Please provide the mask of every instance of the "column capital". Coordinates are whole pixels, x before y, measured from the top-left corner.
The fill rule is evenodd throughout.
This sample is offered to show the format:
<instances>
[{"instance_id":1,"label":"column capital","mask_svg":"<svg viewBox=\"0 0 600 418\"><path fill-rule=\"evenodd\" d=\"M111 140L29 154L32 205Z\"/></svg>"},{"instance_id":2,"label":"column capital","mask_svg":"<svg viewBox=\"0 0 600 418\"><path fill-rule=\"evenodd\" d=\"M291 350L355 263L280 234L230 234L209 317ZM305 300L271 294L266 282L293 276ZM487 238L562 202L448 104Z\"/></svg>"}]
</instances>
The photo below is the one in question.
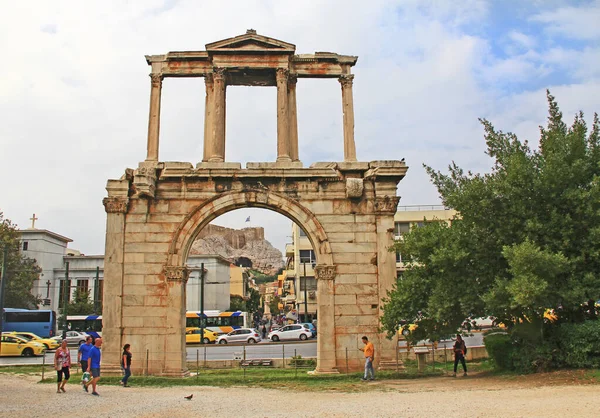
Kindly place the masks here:
<instances>
[{"instance_id":1,"label":"column capital","mask_svg":"<svg viewBox=\"0 0 600 418\"><path fill-rule=\"evenodd\" d=\"M187 283L189 276L190 271L187 267L177 266L164 266L164 273L167 281L177 282L181 282L183 284Z\"/></svg>"},{"instance_id":2,"label":"column capital","mask_svg":"<svg viewBox=\"0 0 600 418\"><path fill-rule=\"evenodd\" d=\"M318 280L334 280L335 277L337 272L337 268L336 265L317 265L314 269L315 274L315 278Z\"/></svg>"},{"instance_id":3,"label":"column capital","mask_svg":"<svg viewBox=\"0 0 600 418\"><path fill-rule=\"evenodd\" d=\"M129 198L119 197L107 197L103 199L103 204L107 213L127 213L128 207Z\"/></svg>"},{"instance_id":4,"label":"column capital","mask_svg":"<svg viewBox=\"0 0 600 418\"><path fill-rule=\"evenodd\" d=\"M223 81L225 80L226 70L225 68L221 67L213 67L213 71L212 76L213 81Z\"/></svg>"},{"instance_id":5,"label":"column capital","mask_svg":"<svg viewBox=\"0 0 600 418\"><path fill-rule=\"evenodd\" d=\"M289 73L287 81L288 81L288 86L293 88L294 87L296 86L298 78L297 74L291 73Z\"/></svg>"},{"instance_id":6,"label":"column capital","mask_svg":"<svg viewBox=\"0 0 600 418\"><path fill-rule=\"evenodd\" d=\"M159 73L150 73L149 75L151 79L152 87L161 87L162 83L162 81L164 78L163 74Z\"/></svg>"},{"instance_id":7,"label":"column capital","mask_svg":"<svg viewBox=\"0 0 600 418\"><path fill-rule=\"evenodd\" d=\"M352 87L353 83L354 75L352 74L348 74L346 75L341 75L338 79L343 88L346 87Z\"/></svg>"},{"instance_id":8,"label":"column capital","mask_svg":"<svg viewBox=\"0 0 600 418\"><path fill-rule=\"evenodd\" d=\"M286 68L277 68L276 71L276 78L277 82L287 81L289 77L289 70Z\"/></svg>"},{"instance_id":9,"label":"column capital","mask_svg":"<svg viewBox=\"0 0 600 418\"><path fill-rule=\"evenodd\" d=\"M397 196L389 196L387 195L383 197L376 197L374 200L374 209L375 213L388 214L392 214L392 215L396 213L398 204L401 198Z\"/></svg>"},{"instance_id":10,"label":"column capital","mask_svg":"<svg viewBox=\"0 0 600 418\"><path fill-rule=\"evenodd\" d=\"M208 85L213 85L214 83L214 77L213 73L206 73L205 77L205 84Z\"/></svg>"}]
</instances>

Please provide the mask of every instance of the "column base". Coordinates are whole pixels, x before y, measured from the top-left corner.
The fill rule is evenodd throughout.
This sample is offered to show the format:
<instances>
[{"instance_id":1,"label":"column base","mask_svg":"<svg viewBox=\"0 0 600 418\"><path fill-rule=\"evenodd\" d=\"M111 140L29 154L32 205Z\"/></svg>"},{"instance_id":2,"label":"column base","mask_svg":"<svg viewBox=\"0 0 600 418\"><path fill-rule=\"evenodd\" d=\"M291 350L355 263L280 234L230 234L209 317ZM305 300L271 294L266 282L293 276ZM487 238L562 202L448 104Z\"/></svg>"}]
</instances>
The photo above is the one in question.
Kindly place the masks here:
<instances>
[{"instance_id":1,"label":"column base","mask_svg":"<svg viewBox=\"0 0 600 418\"><path fill-rule=\"evenodd\" d=\"M247 169L261 169L282 168L303 168L303 165L301 161L293 161L289 160L289 161L265 162L249 162L245 165Z\"/></svg>"},{"instance_id":2,"label":"column base","mask_svg":"<svg viewBox=\"0 0 600 418\"><path fill-rule=\"evenodd\" d=\"M322 370L314 369L316 370L308 371L307 374L312 375L333 375L340 374L340 372L336 369Z\"/></svg>"},{"instance_id":3,"label":"column base","mask_svg":"<svg viewBox=\"0 0 600 418\"><path fill-rule=\"evenodd\" d=\"M241 169L241 163L235 162L222 162L212 161L204 162L205 161L197 163L196 169Z\"/></svg>"}]
</instances>

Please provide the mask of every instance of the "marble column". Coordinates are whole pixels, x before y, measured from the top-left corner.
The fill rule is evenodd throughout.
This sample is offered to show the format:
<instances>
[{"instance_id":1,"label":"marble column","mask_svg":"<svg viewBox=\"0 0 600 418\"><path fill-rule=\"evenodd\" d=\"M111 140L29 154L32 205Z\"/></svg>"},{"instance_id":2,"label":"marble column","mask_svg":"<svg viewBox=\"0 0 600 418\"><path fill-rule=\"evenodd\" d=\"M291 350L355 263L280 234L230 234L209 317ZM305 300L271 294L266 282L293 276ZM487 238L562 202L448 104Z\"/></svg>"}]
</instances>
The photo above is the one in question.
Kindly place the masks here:
<instances>
[{"instance_id":1,"label":"marble column","mask_svg":"<svg viewBox=\"0 0 600 418\"><path fill-rule=\"evenodd\" d=\"M317 265L314 270L315 276L317 280L317 293L318 307L317 328L319 331L319 337L317 340L317 365L315 371L317 373L338 373L336 354L335 304L335 293L334 288L337 269L335 265Z\"/></svg>"},{"instance_id":2,"label":"marble column","mask_svg":"<svg viewBox=\"0 0 600 418\"><path fill-rule=\"evenodd\" d=\"M289 132L288 136L289 140L289 147L290 157L292 161L299 161L298 138L297 110L296 95L297 75L291 73L288 78L288 105L289 127Z\"/></svg>"},{"instance_id":3,"label":"marble column","mask_svg":"<svg viewBox=\"0 0 600 418\"><path fill-rule=\"evenodd\" d=\"M158 161L159 147L160 116L161 94L162 82L163 78L162 74L150 73L151 81L151 89L150 104L148 129L147 152L147 161Z\"/></svg>"},{"instance_id":4,"label":"marble column","mask_svg":"<svg viewBox=\"0 0 600 418\"><path fill-rule=\"evenodd\" d=\"M120 355L122 351L123 307L124 259L125 233L125 225L129 202L127 197L128 185L126 181L109 182L109 187L117 191L120 196L103 198L103 203L107 214L105 252L103 299L103 331L104 343L102 348L103 360L103 371L117 373L120 368L119 364Z\"/></svg>"},{"instance_id":5,"label":"marble column","mask_svg":"<svg viewBox=\"0 0 600 418\"><path fill-rule=\"evenodd\" d=\"M214 87L213 74L209 73L205 75L206 96L205 101L204 139L203 158L204 163L214 154L214 143L215 143L213 134L214 110Z\"/></svg>"},{"instance_id":6,"label":"marble column","mask_svg":"<svg viewBox=\"0 0 600 418\"><path fill-rule=\"evenodd\" d=\"M214 162L223 162L225 157L225 132L226 120L225 116L226 100L226 91L225 68L213 68L213 84L214 88L213 97L213 120L212 125L213 137L211 154L207 161Z\"/></svg>"},{"instance_id":7,"label":"marble column","mask_svg":"<svg viewBox=\"0 0 600 418\"><path fill-rule=\"evenodd\" d=\"M279 68L276 70L277 92L277 162L289 162L293 160L290 158L289 135L289 130L288 93L288 77L289 71L283 68Z\"/></svg>"},{"instance_id":8,"label":"marble column","mask_svg":"<svg viewBox=\"0 0 600 418\"><path fill-rule=\"evenodd\" d=\"M344 161L357 161L354 136L354 121L353 98L352 88L354 75L349 74L345 75L340 75L339 82L341 83L342 93L343 117L344 149Z\"/></svg>"}]
</instances>

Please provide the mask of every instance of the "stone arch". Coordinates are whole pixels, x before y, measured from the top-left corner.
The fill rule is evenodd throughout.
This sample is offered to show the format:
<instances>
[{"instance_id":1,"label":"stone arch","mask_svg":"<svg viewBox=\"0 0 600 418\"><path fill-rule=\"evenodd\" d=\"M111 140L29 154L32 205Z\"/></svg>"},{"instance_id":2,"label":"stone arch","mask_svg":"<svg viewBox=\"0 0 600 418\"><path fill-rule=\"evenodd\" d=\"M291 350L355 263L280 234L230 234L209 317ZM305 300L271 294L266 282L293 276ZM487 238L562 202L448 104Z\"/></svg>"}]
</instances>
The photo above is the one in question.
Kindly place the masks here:
<instances>
[{"instance_id":1,"label":"stone arch","mask_svg":"<svg viewBox=\"0 0 600 418\"><path fill-rule=\"evenodd\" d=\"M171 267L183 267L188 257L192 244L202 229L218 216L235 209L247 207L257 207L272 210L287 217L296 223L306 232L307 236L316 252L317 262L321 265L333 265L332 250L324 229L314 214L298 202L282 194L265 190L243 190L223 193L210 199L196 207L185 217L176 230L168 252L166 266Z\"/></svg>"}]
</instances>

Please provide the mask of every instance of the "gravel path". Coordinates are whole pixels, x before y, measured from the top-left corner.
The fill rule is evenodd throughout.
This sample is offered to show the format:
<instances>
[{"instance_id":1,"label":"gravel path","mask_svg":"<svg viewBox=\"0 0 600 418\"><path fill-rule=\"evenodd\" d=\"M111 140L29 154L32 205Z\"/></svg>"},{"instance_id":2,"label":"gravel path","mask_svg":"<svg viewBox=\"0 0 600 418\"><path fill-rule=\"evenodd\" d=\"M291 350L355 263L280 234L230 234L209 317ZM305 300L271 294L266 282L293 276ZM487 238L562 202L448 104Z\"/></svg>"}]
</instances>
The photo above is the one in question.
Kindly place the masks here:
<instances>
[{"instance_id":1,"label":"gravel path","mask_svg":"<svg viewBox=\"0 0 600 418\"><path fill-rule=\"evenodd\" d=\"M515 387L515 382L473 378L463 379L429 379L376 382L367 385L376 385L379 390L357 393L279 391L270 389L246 388L186 387L162 388L125 388L114 386L99 386L100 397L95 397L83 392L79 385L69 383L66 394L57 394L55 384L37 384L38 376L14 376L1 374L0 379L0 417L28 416L93 417L237 417L385 417L428 417L437 415L445 417L549 417L592 416L596 414L600 397L600 385L568 385ZM189 401L183 397L194 393L194 398Z\"/></svg>"}]
</instances>

